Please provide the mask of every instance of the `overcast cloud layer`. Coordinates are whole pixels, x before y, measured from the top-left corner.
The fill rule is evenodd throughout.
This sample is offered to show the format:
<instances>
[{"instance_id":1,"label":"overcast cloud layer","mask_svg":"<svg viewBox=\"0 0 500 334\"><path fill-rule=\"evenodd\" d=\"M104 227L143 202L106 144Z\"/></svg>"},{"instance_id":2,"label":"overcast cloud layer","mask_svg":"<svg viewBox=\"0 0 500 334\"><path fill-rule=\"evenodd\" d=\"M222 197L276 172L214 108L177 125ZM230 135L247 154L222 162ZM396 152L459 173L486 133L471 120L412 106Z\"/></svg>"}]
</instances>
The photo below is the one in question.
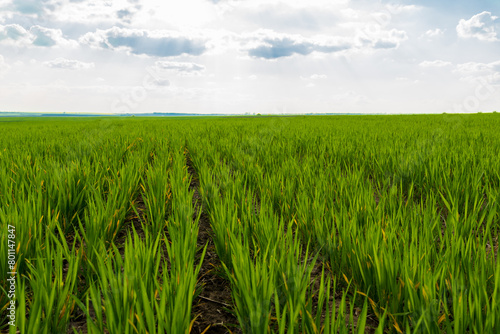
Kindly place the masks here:
<instances>
[{"instance_id":1,"label":"overcast cloud layer","mask_svg":"<svg viewBox=\"0 0 500 334\"><path fill-rule=\"evenodd\" d=\"M392 2L359 0L187 0L179 1L131 0L0 0L0 111L135 113L152 112L231 113L428 113L492 111L500 108L500 3L495 0L459 1L401 0Z\"/></svg>"}]
</instances>

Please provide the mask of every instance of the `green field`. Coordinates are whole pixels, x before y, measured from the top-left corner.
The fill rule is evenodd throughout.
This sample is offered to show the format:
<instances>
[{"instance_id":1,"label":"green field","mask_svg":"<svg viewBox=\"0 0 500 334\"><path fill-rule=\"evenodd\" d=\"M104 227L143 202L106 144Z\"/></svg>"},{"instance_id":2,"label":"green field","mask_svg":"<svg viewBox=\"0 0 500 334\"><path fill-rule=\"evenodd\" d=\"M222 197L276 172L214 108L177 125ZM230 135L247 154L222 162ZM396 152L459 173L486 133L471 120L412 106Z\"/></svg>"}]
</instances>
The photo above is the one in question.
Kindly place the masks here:
<instances>
[{"instance_id":1,"label":"green field","mask_svg":"<svg viewBox=\"0 0 500 334\"><path fill-rule=\"evenodd\" d=\"M500 221L500 114L406 116L332 116L192 118L12 118L0 123L0 289L1 331L13 333L348 333L500 333L500 260L497 256ZM15 326L9 326L10 292L15 290Z\"/></svg>"}]
</instances>

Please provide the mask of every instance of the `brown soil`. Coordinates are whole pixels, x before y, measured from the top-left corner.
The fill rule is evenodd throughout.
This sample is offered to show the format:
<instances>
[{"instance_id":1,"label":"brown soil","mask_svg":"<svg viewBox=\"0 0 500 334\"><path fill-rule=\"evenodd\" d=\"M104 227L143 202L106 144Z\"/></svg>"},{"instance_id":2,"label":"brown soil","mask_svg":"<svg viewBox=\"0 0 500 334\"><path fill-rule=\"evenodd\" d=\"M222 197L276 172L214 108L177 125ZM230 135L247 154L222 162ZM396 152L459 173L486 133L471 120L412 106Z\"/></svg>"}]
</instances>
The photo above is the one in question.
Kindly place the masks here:
<instances>
[{"instance_id":1,"label":"brown soil","mask_svg":"<svg viewBox=\"0 0 500 334\"><path fill-rule=\"evenodd\" d=\"M232 305L232 301L230 285L219 273L223 270L219 259L217 255L213 241L213 232L211 228L210 221L205 209L203 208L202 201L199 191L199 181L197 173L190 158L187 152L186 157L188 172L192 177L190 189L194 191L193 200L193 205L196 209L196 214L200 213L198 238L197 243L200 255L204 248L207 244L207 250L201 268L199 275L199 282L202 287L201 293L194 301L193 313L196 318L191 333L196 334L206 333L204 334L241 333L238 324L237 318L231 313Z\"/></svg>"}]
</instances>

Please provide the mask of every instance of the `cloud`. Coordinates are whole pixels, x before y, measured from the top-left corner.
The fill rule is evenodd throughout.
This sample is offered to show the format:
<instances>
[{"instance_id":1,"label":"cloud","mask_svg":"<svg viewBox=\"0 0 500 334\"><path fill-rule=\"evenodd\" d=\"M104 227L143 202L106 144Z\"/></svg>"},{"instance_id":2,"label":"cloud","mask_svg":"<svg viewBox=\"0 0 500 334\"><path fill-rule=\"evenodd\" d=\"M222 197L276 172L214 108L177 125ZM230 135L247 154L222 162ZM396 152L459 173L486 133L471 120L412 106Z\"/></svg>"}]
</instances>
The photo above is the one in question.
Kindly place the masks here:
<instances>
[{"instance_id":1,"label":"cloud","mask_svg":"<svg viewBox=\"0 0 500 334\"><path fill-rule=\"evenodd\" d=\"M305 38L300 35L282 34L267 30L260 30L255 33L243 38L242 42L247 48L247 52L251 57L269 59L273 59L291 56L295 54L304 55L308 55L315 51L326 53L332 53L350 49L353 46L346 40L330 38L326 39L322 38Z\"/></svg>"},{"instance_id":2,"label":"cloud","mask_svg":"<svg viewBox=\"0 0 500 334\"><path fill-rule=\"evenodd\" d=\"M13 9L18 12L24 14L35 14L39 15L44 13L46 9L53 9L53 5L48 2L50 1L44 0L15 0L12 5Z\"/></svg>"},{"instance_id":3,"label":"cloud","mask_svg":"<svg viewBox=\"0 0 500 334\"><path fill-rule=\"evenodd\" d=\"M440 60L436 60L434 61L425 61L420 63L419 65L420 67L429 68L433 67L436 68L436 67L439 68L445 67L452 66L452 63L450 62Z\"/></svg>"},{"instance_id":4,"label":"cloud","mask_svg":"<svg viewBox=\"0 0 500 334\"><path fill-rule=\"evenodd\" d=\"M323 74L314 74L309 77L314 80L321 79L326 79L327 77L327 75Z\"/></svg>"},{"instance_id":5,"label":"cloud","mask_svg":"<svg viewBox=\"0 0 500 334\"><path fill-rule=\"evenodd\" d=\"M59 29L52 29L46 28L39 26L33 26L30 30L30 32L34 38L32 44L36 46L49 47L55 46L59 43L65 41L62 35L62 31Z\"/></svg>"},{"instance_id":6,"label":"cloud","mask_svg":"<svg viewBox=\"0 0 500 334\"><path fill-rule=\"evenodd\" d=\"M498 17L492 15L490 12L485 11L481 13L476 15L475 15L469 20L462 19L456 28L458 36L462 38L475 38L482 41L498 41L496 29L498 24Z\"/></svg>"},{"instance_id":7,"label":"cloud","mask_svg":"<svg viewBox=\"0 0 500 334\"><path fill-rule=\"evenodd\" d=\"M314 50L314 44L307 42L303 42L287 37L283 37L284 38L264 39L262 40L262 44L253 48L248 51L248 54L253 57L260 58L271 59L290 56L294 54L306 55L312 53Z\"/></svg>"},{"instance_id":8,"label":"cloud","mask_svg":"<svg viewBox=\"0 0 500 334\"><path fill-rule=\"evenodd\" d=\"M0 10L4 9L11 14L15 13L27 18L41 18L45 22L50 21L74 23L83 23L87 25L99 23L101 24L105 23L109 26L120 23L130 23L134 15L141 9L141 5L136 2L122 0L108 1L86 0L11 0L4 6L2 6L2 0L0 0Z\"/></svg>"},{"instance_id":9,"label":"cloud","mask_svg":"<svg viewBox=\"0 0 500 334\"><path fill-rule=\"evenodd\" d=\"M95 64L93 62L91 63L82 62L77 60L73 60L62 58L56 58L58 59L42 63L46 66L50 68L58 69L79 70L87 70L95 67Z\"/></svg>"},{"instance_id":10,"label":"cloud","mask_svg":"<svg viewBox=\"0 0 500 334\"><path fill-rule=\"evenodd\" d=\"M442 36L444 33L444 31L438 28L435 29L427 30L423 36L430 38L434 38Z\"/></svg>"},{"instance_id":11,"label":"cloud","mask_svg":"<svg viewBox=\"0 0 500 334\"><path fill-rule=\"evenodd\" d=\"M163 87L167 87L170 86L170 81L167 79L161 78L157 78L159 79L155 79L155 85Z\"/></svg>"},{"instance_id":12,"label":"cloud","mask_svg":"<svg viewBox=\"0 0 500 334\"><path fill-rule=\"evenodd\" d=\"M255 58L274 59L291 56L295 54L302 55L308 55L314 52L325 53L336 53L349 50L369 48L367 49L388 49L397 48L403 40L408 39L406 32L399 30L393 29L389 31L381 31L376 35L369 36L364 34L360 34L354 38L334 36L319 35L307 38L300 35L287 34L277 33L273 31L262 29L252 34L242 37L241 41L250 56Z\"/></svg>"},{"instance_id":13,"label":"cloud","mask_svg":"<svg viewBox=\"0 0 500 334\"><path fill-rule=\"evenodd\" d=\"M30 33L21 26L17 24L9 24L11 25L6 25L4 26L0 25L0 42L3 41L17 41L24 40L29 42Z\"/></svg>"},{"instance_id":14,"label":"cloud","mask_svg":"<svg viewBox=\"0 0 500 334\"><path fill-rule=\"evenodd\" d=\"M183 54L196 55L200 55L206 51L205 40L203 39L180 34L172 31L158 30L153 31L113 27L106 30L99 29L95 32L91 32L86 34L79 39L81 43L94 47L114 50L123 49L133 54L163 57L179 56Z\"/></svg>"},{"instance_id":15,"label":"cloud","mask_svg":"<svg viewBox=\"0 0 500 334\"><path fill-rule=\"evenodd\" d=\"M493 85L500 85L500 61L497 61L489 63L470 62L457 65L455 70L453 72L459 75L462 81L477 84L478 80L483 83L488 82Z\"/></svg>"},{"instance_id":16,"label":"cloud","mask_svg":"<svg viewBox=\"0 0 500 334\"><path fill-rule=\"evenodd\" d=\"M391 30L381 30L376 33L369 34L365 34L362 32L359 34L358 38L364 47L376 49L394 49L399 47L402 42L408 40L407 32L401 30L393 29Z\"/></svg>"},{"instance_id":17,"label":"cloud","mask_svg":"<svg viewBox=\"0 0 500 334\"><path fill-rule=\"evenodd\" d=\"M117 11L117 17L121 19L125 19L130 18L133 14L130 10L126 9L122 9L122 10Z\"/></svg>"},{"instance_id":18,"label":"cloud","mask_svg":"<svg viewBox=\"0 0 500 334\"><path fill-rule=\"evenodd\" d=\"M327 75L323 74L312 74L312 75L307 77L301 76L300 78L303 80L314 80L327 79L328 77Z\"/></svg>"},{"instance_id":19,"label":"cloud","mask_svg":"<svg viewBox=\"0 0 500 334\"><path fill-rule=\"evenodd\" d=\"M500 72L500 61L494 61L496 62L486 63L470 62L457 65L455 72L460 74L464 76L478 75L485 74L492 74L496 72Z\"/></svg>"},{"instance_id":20,"label":"cloud","mask_svg":"<svg viewBox=\"0 0 500 334\"><path fill-rule=\"evenodd\" d=\"M27 46L31 45L41 47L68 46L76 46L77 44L75 41L69 40L64 37L62 31L59 29L52 29L39 26L33 26L28 30L17 24L4 25L0 25L0 42L11 44L19 47L22 46Z\"/></svg>"},{"instance_id":21,"label":"cloud","mask_svg":"<svg viewBox=\"0 0 500 334\"><path fill-rule=\"evenodd\" d=\"M142 8L142 6L137 4L137 5L131 7L123 8L117 11L116 12L116 16L121 20L126 23L131 23L134 17Z\"/></svg>"},{"instance_id":22,"label":"cloud","mask_svg":"<svg viewBox=\"0 0 500 334\"><path fill-rule=\"evenodd\" d=\"M159 70L173 71L178 73L182 75L199 75L205 70L205 66L194 63L182 62L160 61L155 62L155 68Z\"/></svg>"}]
</instances>

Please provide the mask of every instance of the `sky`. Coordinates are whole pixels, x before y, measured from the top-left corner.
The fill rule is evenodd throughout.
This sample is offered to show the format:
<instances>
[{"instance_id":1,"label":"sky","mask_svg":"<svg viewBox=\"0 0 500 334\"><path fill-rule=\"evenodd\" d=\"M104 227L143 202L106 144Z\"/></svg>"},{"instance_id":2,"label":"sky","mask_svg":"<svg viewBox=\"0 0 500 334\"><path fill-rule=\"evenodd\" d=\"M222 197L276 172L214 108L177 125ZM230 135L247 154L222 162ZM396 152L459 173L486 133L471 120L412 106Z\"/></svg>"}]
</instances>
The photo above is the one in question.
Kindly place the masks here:
<instances>
[{"instance_id":1,"label":"sky","mask_svg":"<svg viewBox=\"0 0 500 334\"><path fill-rule=\"evenodd\" d=\"M500 0L389 1L363 0L163 0L0 0L0 111L131 113L135 114L157 112L250 114L315 113L417 113L489 112L500 109Z\"/></svg>"}]
</instances>

